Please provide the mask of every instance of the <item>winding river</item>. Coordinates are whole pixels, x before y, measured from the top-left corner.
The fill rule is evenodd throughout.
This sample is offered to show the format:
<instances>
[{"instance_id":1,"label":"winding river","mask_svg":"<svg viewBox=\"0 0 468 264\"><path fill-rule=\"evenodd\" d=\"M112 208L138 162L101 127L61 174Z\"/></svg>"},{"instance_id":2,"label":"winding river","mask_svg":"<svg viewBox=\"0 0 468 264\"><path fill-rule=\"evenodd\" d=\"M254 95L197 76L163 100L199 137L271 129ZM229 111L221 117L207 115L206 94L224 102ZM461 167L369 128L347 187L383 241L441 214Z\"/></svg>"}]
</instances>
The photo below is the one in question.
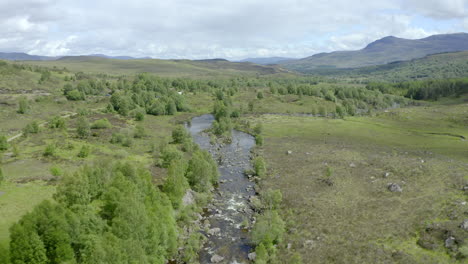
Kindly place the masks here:
<instances>
[{"instance_id":1,"label":"winding river","mask_svg":"<svg viewBox=\"0 0 468 264\"><path fill-rule=\"evenodd\" d=\"M252 212L248 203L250 196L255 195L254 184L247 179L244 174L244 170L251 168L250 162L251 148L255 146L255 140L251 135L237 130L232 130L232 143L228 144L210 144L210 137L203 131L211 127L214 120L213 115L202 115L192 119L190 124L187 124L187 128L191 134L194 141L202 148L210 152L213 157L218 163L220 174L219 184L215 190L214 198L206 210L203 220L209 222L209 226L207 234L208 240L200 253L200 263L248 263L247 255L252 249L249 242L249 234L243 225L251 222Z\"/></svg>"}]
</instances>

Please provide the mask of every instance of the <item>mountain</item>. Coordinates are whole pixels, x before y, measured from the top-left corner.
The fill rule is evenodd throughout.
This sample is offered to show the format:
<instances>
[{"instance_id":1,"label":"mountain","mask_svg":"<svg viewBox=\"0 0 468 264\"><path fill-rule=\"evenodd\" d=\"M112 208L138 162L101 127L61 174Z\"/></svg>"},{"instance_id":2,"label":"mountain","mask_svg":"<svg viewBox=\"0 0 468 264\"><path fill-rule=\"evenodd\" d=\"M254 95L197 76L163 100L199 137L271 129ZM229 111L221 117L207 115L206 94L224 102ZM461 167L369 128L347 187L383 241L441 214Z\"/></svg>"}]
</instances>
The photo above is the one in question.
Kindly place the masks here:
<instances>
[{"instance_id":1,"label":"mountain","mask_svg":"<svg viewBox=\"0 0 468 264\"><path fill-rule=\"evenodd\" d=\"M367 66L379 65L397 61L405 61L423 57L431 54L462 51L468 50L468 33L456 33L450 34L435 35L421 39L414 40L399 38L391 36L385 37L369 44L365 48L355 51L337 51L329 53L321 53L302 59L290 62L285 62L282 67L304 73L308 73L320 68L355 68Z\"/></svg>"},{"instance_id":2,"label":"mountain","mask_svg":"<svg viewBox=\"0 0 468 264\"><path fill-rule=\"evenodd\" d=\"M110 56L103 54L92 54L87 56L94 57L98 57L110 59L128 60L139 59L151 59L151 57L145 57L139 58L128 56Z\"/></svg>"},{"instance_id":3,"label":"mountain","mask_svg":"<svg viewBox=\"0 0 468 264\"><path fill-rule=\"evenodd\" d=\"M267 65L284 63L293 61L298 59L291 58L281 57L268 57L264 58L247 58L240 61L241 62L249 62L262 65Z\"/></svg>"},{"instance_id":4,"label":"mountain","mask_svg":"<svg viewBox=\"0 0 468 264\"><path fill-rule=\"evenodd\" d=\"M41 56L35 55L31 55L24 53L13 52L11 53L0 52L0 59L5 60L19 61L18 60L24 61L28 60L29 61L36 61L49 60L53 60L57 59L57 57Z\"/></svg>"}]
</instances>

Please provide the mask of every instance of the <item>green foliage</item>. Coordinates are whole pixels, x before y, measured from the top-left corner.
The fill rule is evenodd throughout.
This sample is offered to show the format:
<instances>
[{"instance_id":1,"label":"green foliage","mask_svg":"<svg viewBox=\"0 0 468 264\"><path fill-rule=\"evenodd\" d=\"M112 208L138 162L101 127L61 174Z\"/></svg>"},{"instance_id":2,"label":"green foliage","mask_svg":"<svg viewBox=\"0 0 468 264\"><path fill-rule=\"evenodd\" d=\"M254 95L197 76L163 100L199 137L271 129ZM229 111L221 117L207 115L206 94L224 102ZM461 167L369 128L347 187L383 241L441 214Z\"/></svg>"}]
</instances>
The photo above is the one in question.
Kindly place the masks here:
<instances>
[{"instance_id":1,"label":"green foliage","mask_svg":"<svg viewBox=\"0 0 468 264\"><path fill-rule=\"evenodd\" d=\"M0 186L2 184L5 178L3 172L2 168L0 166Z\"/></svg>"},{"instance_id":2,"label":"green foliage","mask_svg":"<svg viewBox=\"0 0 468 264\"><path fill-rule=\"evenodd\" d=\"M43 153L43 156L48 157L54 157L56 154L56 144L54 143L50 143L52 144L48 144L45 149Z\"/></svg>"},{"instance_id":3,"label":"green foliage","mask_svg":"<svg viewBox=\"0 0 468 264\"><path fill-rule=\"evenodd\" d=\"M29 110L30 108L29 103L26 97L21 97L19 101L18 111L16 111L20 114L26 114Z\"/></svg>"},{"instance_id":4,"label":"green foliage","mask_svg":"<svg viewBox=\"0 0 468 264\"><path fill-rule=\"evenodd\" d=\"M62 169L58 168L60 167L54 166L50 168L50 171L52 175L57 177L58 176L62 176L63 174L63 173Z\"/></svg>"},{"instance_id":5,"label":"green foliage","mask_svg":"<svg viewBox=\"0 0 468 264\"><path fill-rule=\"evenodd\" d=\"M67 92L66 91L65 97L68 99L66 100L75 101L85 100L86 98L84 93L80 92L76 89L74 89Z\"/></svg>"},{"instance_id":6,"label":"green foliage","mask_svg":"<svg viewBox=\"0 0 468 264\"><path fill-rule=\"evenodd\" d=\"M112 127L112 125L108 120L107 118L103 118L103 119L96 120L91 126L92 129L107 129Z\"/></svg>"},{"instance_id":7,"label":"green foliage","mask_svg":"<svg viewBox=\"0 0 468 264\"><path fill-rule=\"evenodd\" d=\"M89 156L91 150L89 146L87 145L83 145L77 155L77 157L81 158L85 158Z\"/></svg>"},{"instance_id":8,"label":"green foliage","mask_svg":"<svg viewBox=\"0 0 468 264\"><path fill-rule=\"evenodd\" d=\"M264 159L261 157L256 157L253 162L253 166L254 168L255 174L261 178L264 178L266 175L266 165Z\"/></svg>"},{"instance_id":9,"label":"green foliage","mask_svg":"<svg viewBox=\"0 0 468 264\"><path fill-rule=\"evenodd\" d=\"M134 131L134 138L144 138L146 135L146 131L143 125L139 124L137 124Z\"/></svg>"},{"instance_id":10,"label":"green foliage","mask_svg":"<svg viewBox=\"0 0 468 264\"><path fill-rule=\"evenodd\" d=\"M26 135L31 134L35 134L39 133L39 125L37 121L33 121L32 123L27 124L25 128L23 129L23 133Z\"/></svg>"},{"instance_id":11,"label":"green foliage","mask_svg":"<svg viewBox=\"0 0 468 264\"><path fill-rule=\"evenodd\" d=\"M263 146L264 140L262 135L259 134L255 136L255 141L257 146Z\"/></svg>"},{"instance_id":12,"label":"green foliage","mask_svg":"<svg viewBox=\"0 0 468 264\"><path fill-rule=\"evenodd\" d=\"M274 210L279 209L279 207L282 201L282 194L280 190L267 189L261 193L261 200L264 207L269 210Z\"/></svg>"},{"instance_id":13,"label":"green foliage","mask_svg":"<svg viewBox=\"0 0 468 264\"><path fill-rule=\"evenodd\" d=\"M190 136L186 130L184 126L180 125L173 129L172 134L173 143L178 144L180 144L184 142Z\"/></svg>"},{"instance_id":14,"label":"green foliage","mask_svg":"<svg viewBox=\"0 0 468 264\"><path fill-rule=\"evenodd\" d=\"M281 243L283 235L285 231L285 224L279 215L278 212L273 210L274 211L267 211L262 214L258 215L257 220L252 230L252 241L257 245L263 244L266 245L275 245Z\"/></svg>"},{"instance_id":15,"label":"green foliage","mask_svg":"<svg viewBox=\"0 0 468 264\"><path fill-rule=\"evenodd\" d=\"M113 144L121 144L122 146L129 147L133 145L133 141L132 137L133 137L129 131L125 129L123 129L119 132L114 132L112 135L110 142Z\"/></svg>"},{"instance_id":16,"label":"green foliage","mask_svg":"<svg viewBox=\"0 0 468 264\"><path fill-rule=\"evenodd\" d=\"M219 177L219 173L215 162L207 151L203 150L196 150L192 155L192 157L189 163L186 175L190 185L195 191L200 192L207 192L211 189L212 185L216 183Z\"/></svg>"},{"instance_id":17,"label":"green foliage","mask_svg":"<svg viewBox=\"0 0 468 264\"><path fill-rule=\"evenodd\" d=\"M189 189L189 185L186 176L185 178L186 164L181 160L173 160L170 164L168 168L168 175L163 185L162 189L167 195L171 201L173 206L175 209L179 208L181 204L182 198L185 194L186 190Z\"/></svg>"},{"instance_id":18,"label":"green foliage","mask_svg":"<svg viewBox=\"0 0 468 264\"><path fill-rule=\"evenodd\" d=\"M259 91L257 94L257 99L263 99L264 97L263 92Z\"/></svg>"},{"instance_id":19,"label":"green foliage","mask_svg":"<svg viewBox=\"0 0 468 264\"><path fill-rule=\"evenodd\" d=\"M89 137L91 130L90 132L90 127L89 122L85 117L81 116L77 119L76 128L77 135L78 137L84 139Z\"/></svg>"},{"instance_id":20,"label":"green foliage","mask_svg":"<svg viewBox=\"0 0 468 264\"><path fill-rule=\"evenodd\" d=\"M168 168L170 164L174 161L179 160L181 160L183 156L183 153L177 149L177 147L173 145L167 145L162 148L160 155L160 158L158 162L160 166L164 168Z\"/></svg>"},{"instance_id":21,"label":"green foliage","mask_svg":"<svg viewBox=\"0 0 468 264\"><path fill-rule=\"evenodd\" d=\"M4 151L8 149L8 144L7 137L3 135L1 135L0 138L0 151Z\"/></svg>"},{"instance_id":22,"label":"green foliage","mask_svg":"<svg viewBox=\"0 0 468 264\"><path fill-rule=\"evenodd\" d=\"M262 123L257 123L255 127L254 126L253 131L254 135L260 135L263 131L263 127Z\"/></svg>"},{"instance_id":23,"label":"green foliage","mask_svg":"<svg viewBox=\"0 0 468 264\"><path fill-rule=\"evenodd\" d=\"M65 119L59 116L55 116L50 120L48 124L49 124L49 128L56 129L66 129L66 123Z\"/></svg>"}]
</instances>

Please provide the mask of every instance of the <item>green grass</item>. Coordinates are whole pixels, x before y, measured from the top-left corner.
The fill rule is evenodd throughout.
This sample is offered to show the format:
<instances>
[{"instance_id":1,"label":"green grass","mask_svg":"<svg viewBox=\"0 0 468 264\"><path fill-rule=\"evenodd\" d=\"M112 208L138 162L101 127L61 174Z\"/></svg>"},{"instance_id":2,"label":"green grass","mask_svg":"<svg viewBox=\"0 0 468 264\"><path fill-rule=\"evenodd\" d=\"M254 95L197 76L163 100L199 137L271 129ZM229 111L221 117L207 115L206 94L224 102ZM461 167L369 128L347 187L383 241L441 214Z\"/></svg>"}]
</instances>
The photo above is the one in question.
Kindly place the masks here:
<instances>
[{"instance_id":1,"label":"green grass","mask_svg":"<svg viewBox=\"0 0 468 264\"><path fill-rule=\"evenodd\" d=\"M415 244L421 230L431 221L449 222L456 226L463 221L464 207L458 204L467 200L460 189L468 180L468 142L455 137L426 134L430 131L443 131L468 136L468 126L444 120L440 117L450 114L457 121L463 118L468 105L448 106L436 105L429 107L398 109L372 117L358 117L336 120L318 118L268 115L249 119L252 123L263 122L265 141L262 152L268 164L270 177L262 183L263 188L279 188L283 194L283 215L288 227L286 238L279 251L280 261L286 261L295 252L299 252L307 263L456 263L443 248L443 239L438 242L442 245L438 250L430 251ZM403 188L403 193L392 193L387 190L388 183L399 183ZM331 176L327 176L328 167L332 169ZM289 250L285 249L288 242L293 247ZM390 173L389 178L384 178L385 173ZM293 151L291 155L285 154L289 150Z\"/></svg>"},{"instance_id":2,"label":"green grass","mask_svg":"<svg viewBox=\"0 0 468 264\"><path fill-rule=\"evenodd\" d=\"M3 194L0 197L0 210L1 214L0 221L0 244L5 247L8 247L9 235L9 228L14 223L23 215L32 210L37 204L46 199L50 199L55 190L55 186L47 184L41 181L34 182L30 182L23 184L12 183L7 181L0 186L0 190Z\"/></svg>"},{"instance_id":3,"label":"green grass","mask_svg":"<svg viewBox=\"0 0 468 264\"><path fill-rule=\"evenodd\" d=\"M87 73L100 73L104 72L108 74L119 75L131 75L144 72L152 73L161 76L178 77L210 78L215 77L231 77L239 75L245 75L256 76L257 74L264 75L286 72L278 68L270 66L263 66L246 63L236 63L225 61L200 61L178 60L160 60L156 59L134 60L120 60L91 57L72 57L55 61L27 61L28 64L44 66L49 67L66 68L73 71L81 71Z\"/></svg>"}]
</instances>

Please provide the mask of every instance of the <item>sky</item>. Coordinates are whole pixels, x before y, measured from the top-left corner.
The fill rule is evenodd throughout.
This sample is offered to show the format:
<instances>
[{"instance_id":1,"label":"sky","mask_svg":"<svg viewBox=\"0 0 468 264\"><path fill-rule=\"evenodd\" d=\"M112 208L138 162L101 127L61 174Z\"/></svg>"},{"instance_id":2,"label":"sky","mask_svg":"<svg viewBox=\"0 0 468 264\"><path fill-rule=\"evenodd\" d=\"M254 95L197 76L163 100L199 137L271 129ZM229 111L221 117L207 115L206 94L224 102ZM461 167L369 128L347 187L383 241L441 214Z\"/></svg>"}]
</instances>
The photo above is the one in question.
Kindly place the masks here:
<instances>
[{"instance_id":1,"label":"sky","mask_svg":"<svg viewBox=\"0 0 468 264\"><path fill-rule=\"evenodd\" d=\"M0 52L25 52L30 54L54 56L95 54L122 55L168 59L192 59L223 58L235 60L251 57L271 57L275 56L300 58L323 52L338 50L354 50L364 48L368 43L389 35L405 38L416 39L435 34L468 32L468 0L281 0L76 0L0 0Z\"/></svg>"}]
</instances>

